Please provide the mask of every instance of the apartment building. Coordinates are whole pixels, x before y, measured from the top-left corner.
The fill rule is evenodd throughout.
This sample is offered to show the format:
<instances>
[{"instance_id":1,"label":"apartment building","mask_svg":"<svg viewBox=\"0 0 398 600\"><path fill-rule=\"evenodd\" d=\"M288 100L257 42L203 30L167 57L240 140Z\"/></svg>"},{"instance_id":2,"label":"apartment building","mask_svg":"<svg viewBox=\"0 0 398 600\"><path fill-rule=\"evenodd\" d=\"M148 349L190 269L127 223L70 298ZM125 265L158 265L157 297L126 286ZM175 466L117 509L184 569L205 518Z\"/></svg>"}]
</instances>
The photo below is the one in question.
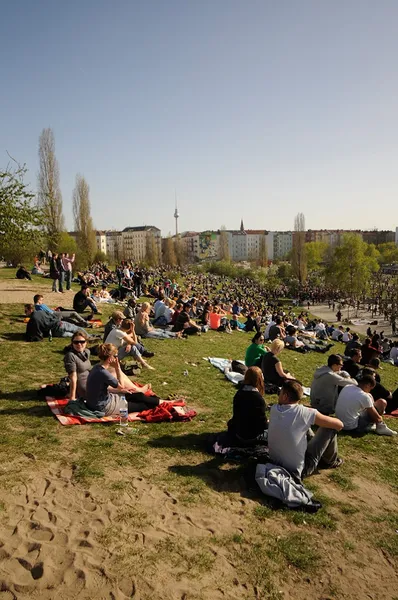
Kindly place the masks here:
<instances>
[{"instance_id":1,"label":"apartment building","mask_svg":"<svg viewBox=\"0 0 398 600\"><path fill-rule=\"evenodd\" d=\"M159 257L161 254L161 230L155 226L149 225L136 227L127 227L121 232L122 238L123 254L125 259L138 262L145 259L147 250L147 238L150 236L154 236L158 249Z\"/></svg>"}]
</instances>

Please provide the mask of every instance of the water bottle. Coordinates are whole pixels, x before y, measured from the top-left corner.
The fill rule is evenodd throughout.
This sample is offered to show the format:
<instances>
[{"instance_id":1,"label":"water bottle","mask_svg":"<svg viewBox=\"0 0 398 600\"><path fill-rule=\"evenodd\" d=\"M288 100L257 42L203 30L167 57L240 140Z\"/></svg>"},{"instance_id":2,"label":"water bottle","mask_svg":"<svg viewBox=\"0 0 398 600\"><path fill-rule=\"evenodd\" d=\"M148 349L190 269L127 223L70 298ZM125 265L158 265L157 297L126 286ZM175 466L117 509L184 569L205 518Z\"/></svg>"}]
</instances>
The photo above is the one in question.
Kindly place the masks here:
<instances>
[{"instance_id":1,"label":"water bottle","mask_svg":"<svg viewBox=\"0 0 398 600\"><path fill-rule=\"evenodd\" d=\"M50 328L49 333L48 337L50 343L51 341L52 343L53 338L52 331Z\"/></svg>"},{"instance_id":2,"label":"water bottle","mask_svg":"<svg viewBox=\"0 0 398 600\"><path fill-rule=\"evenodd\" d=\"M123 394L120 398L120 426L124 427L129 425L128 424L128 404L125 396Z\"/></svg>"}]
</instances>

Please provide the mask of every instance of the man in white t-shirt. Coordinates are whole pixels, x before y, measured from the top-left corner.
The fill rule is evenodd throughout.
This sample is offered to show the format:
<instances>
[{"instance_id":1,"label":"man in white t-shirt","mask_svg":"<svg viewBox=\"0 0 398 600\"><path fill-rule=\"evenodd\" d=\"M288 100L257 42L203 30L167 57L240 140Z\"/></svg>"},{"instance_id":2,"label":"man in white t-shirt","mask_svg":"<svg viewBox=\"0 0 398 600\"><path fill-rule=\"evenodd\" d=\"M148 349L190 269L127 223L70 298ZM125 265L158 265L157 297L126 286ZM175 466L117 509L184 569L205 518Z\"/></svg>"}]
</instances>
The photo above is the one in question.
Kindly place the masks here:
<instances>
[{"instance_id":1,"label":"man in white t-shirt","mask_svg":"<svg viewBox=\"0 0 398 600\"><path fill-rule=\"evenodd\" d=\"M320 461L328 468L334 468L342 465L342 460L338 457L337 438L337 432L343 428L343 423L338 419L321 414L315 409L298 404L303 395L303 390L301 384L294 380L285 380L278 398L278 404L272 406L268 430L268 441L270 461L285 468L295 477L299 479L312 474L317 468ZM307 443L307 434L312 432L311 428L314 424L320 426L317 432Z\"/></svg>"},{"instance_id":2,"label":"man in white t-shirt","mask_svg":"<svg viewBox=\"0 0 398 600\"><path fill-rule=\"evenodd\" d=\"M376 384L375 378L370 375L363 375L358 381L358 386L349 385L343 388L340 393L336 403L335 414L344 424L344 430L359 433L364 433L373 430L379 435L394 436L397 432L389 428L384 422L381 415L384 414L387 404L386 400L381 398L375 401L373 399L371 393Z\"/></svg>"},{"instance_id":3,"label":"man in white t-shirt","mask_svg":"<svg viewBox=\"0 0 398 600\"><path fill-rule=\"evenodd\" d=\"M118 350L118 356L119 360L122 360L128 356L133 356L141 366L154 370L143 358L143 356L150 358L155 354L147 351L144 346L137 341L134 330L134 322L128 319L124 319L121 323L119 328L115 328L110 331L105 341L106 344L113 344Z\"/></svg>"}]
</instances>

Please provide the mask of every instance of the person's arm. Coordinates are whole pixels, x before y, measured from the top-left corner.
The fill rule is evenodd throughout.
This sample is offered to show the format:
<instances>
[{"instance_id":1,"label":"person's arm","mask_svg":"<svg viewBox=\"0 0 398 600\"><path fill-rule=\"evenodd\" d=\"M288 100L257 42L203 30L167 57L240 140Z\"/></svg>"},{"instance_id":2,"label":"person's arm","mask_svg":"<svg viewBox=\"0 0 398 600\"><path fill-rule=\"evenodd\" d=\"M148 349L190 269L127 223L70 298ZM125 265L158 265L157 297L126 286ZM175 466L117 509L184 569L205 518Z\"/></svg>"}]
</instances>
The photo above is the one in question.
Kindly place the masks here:
<instances>
[{"instance_id":1,"label":"person's arm","mask_svg":"<svg viewBox=\"0 0 398 600\"><path fill-rule=\"evenodd\" d=\"M382 418L374 406L367 408L366 410L369 417L373 423L380 423L384 420Z\"/></svg>"},{"instance_id":2,"label":"person's arm","mask_svg":"<svg viewBox=\"0 0 398 600\"><path fill-rule=\"evenodd\" d=\"M70 383L69 394L69 399L72 400L76 400L77 382L77 372L75 371L68 374L69 379Z\"/></svg>"},{"instance_id":3,"label":"person's arm","mask_svg":"<svg viewBox=\"0 0 398 600\"><path fill-rule=\"evenodd\" d=\"M350 377L347 372L347 377L341 376L341 374L335 373L333 373L333 375L335 382L338 386L343 387L347 385L358 385L356 380Z\"/></svg>"},{"instance_id":4,"label":"person's arm","mask_svg":"<svg viewBox=\"0 0 398 600\"><path fill-rule=\"evenodd\" d=\"M280 377L290 379L294 379L294 377L289 373L285 373L283 369L281 361L278 361L275 366L276 371Z\"/></svg>"},{"instance_id":5,"label":"person's arm","mask_svg":"<svg viewBox=\"0 0 398 600\"><path fill-rule=\"evenodd\" d=\"M334 429L338 431L342 430L344 426L342 421L334 417L327 416L322 414L317 411L315 418L315 423L317 426L332 429Z\"/></svg>"}]
</instances>

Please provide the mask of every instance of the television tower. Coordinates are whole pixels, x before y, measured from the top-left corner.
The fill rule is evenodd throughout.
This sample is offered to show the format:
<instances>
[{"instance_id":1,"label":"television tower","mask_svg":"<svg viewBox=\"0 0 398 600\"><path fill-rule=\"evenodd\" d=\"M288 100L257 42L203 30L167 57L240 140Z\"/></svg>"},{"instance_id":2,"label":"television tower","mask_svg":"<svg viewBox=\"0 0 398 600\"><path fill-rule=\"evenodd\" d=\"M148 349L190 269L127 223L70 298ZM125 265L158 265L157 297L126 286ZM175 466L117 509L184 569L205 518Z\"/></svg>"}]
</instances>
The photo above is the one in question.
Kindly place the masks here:
<instances>
[{"instance_id":1,"label":"television tower","mask_svg":"<svg viewBox=\"0 0 398 600\"><path fill-rule=\"evenodd\" d=\"M175 193L175 209L174 213L175 223L175 234L177 238L178 236L178 222L179 214L177 206L177 198Z\"/></svg>"}]
</instances>

